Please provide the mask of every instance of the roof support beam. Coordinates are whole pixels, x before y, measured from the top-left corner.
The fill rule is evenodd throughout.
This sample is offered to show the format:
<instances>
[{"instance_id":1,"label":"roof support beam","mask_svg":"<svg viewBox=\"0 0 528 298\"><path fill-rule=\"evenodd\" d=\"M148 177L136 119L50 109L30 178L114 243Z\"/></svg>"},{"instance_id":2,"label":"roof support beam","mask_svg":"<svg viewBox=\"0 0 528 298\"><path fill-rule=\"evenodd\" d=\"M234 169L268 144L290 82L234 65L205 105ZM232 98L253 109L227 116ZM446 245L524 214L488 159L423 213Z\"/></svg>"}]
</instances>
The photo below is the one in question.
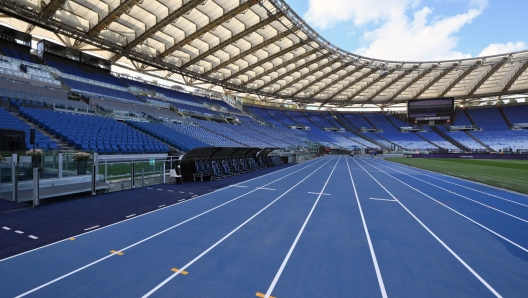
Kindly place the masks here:
<instances>
[{"instance_id":1,"label":"roof support beam","mask_svg":"<svg viewBox=\"0 0 528 298\"><path fill-rule=\"evenodd\" d=\"M315 74L320 71L321 71L325 68L329 67L338 61L335 59L331 60L330 60L314 69L315 70L310 71L303 75L302 75L296 79L292 80L291 82L286 84L274 92L278 93L287 88L310 76Z\"/></svg>"},{"instance_id":2,"label":"roof support beam","mask_svg":"<svg viewBox=\"0 0 528 298\"><path fill-rule=\"evenodd\" d=\"M180 17L189 12L193 9L199 5L203 3L203 0L190 0L171 13L163 19L156 23L155 25L148 29L142 34L133 40L124 47L123 51L115 55L110 59L112 63L114 63L127 53L131 51L135 47L147 39L152 36L157 32L161 30L166 26L175 21Z\"/></svg>"},{"instance_id":3,"label":"roof support beam","mask_svg":"<svg viewBox=\"0 0 528 298\"><path fill-rule=\"evenodd\" d=\"M431 87L443 78L453 70L456 68L454 67L449 67L451 68L446 68L443 72L428 83L425 87L418 91L418 93L414 95L412 99L416 99L420 96ZM421 78L415 78L414 82L410 82L412 83L411 85L415 83L426 75L430 73L434 69L430 69L419 76ZM402 89L400 93L398 93L398 92L390 99L391 101L400 94L403 90Z\"/></svg>"},{"instance_id":4,"label":"roof support beam","mask_svg":"<svg viewBox=\"0 0 528 298\"><path fill-rule=\"evenodd\" d=\"M206 33L211 31L220 25L224 23L237 15L248 9L252 6L258 3L258 0L249 0L241 5L225 13L218 18L186 37L181 41L176 43L172 46L167 49L162 53L158 57L158 59L162 59L168 56L174 52L182 48L186 45L197 39Z\"/></svg>"},{"instance_id":5,"label":"roof support beam","mask_svg":"<svg viewBox=\"0 0 528 298\"><path fill-rule=\"evenodd\" d=\"M389 102L393 100L402 93L406 90L424 77L428 74L432 72L433 68L432 68L423 72L416 77L401 88L394 93L388 100Z\"/></svg>"},{"instance_id":6,"label":"roof support beam","mask_svg":"<svg viewBox=\"0 0 528 298\"><path fill-rule=\"evenodd\" d=\"M46 7L42 10L41 15L45 20L46 20L52 17L56 12L58 10L64 5L67 0L51 0Z\"/></svg>"},{"instance_id":7,"label":"roof support beam","mask_svg":"<svg viewBox=\"0 0 528 298\"><path fill-rule=\"evenodd\" d=\"M394 79L390 81L384 86L377 91L370 97L367 99L367 103L371 101L380 94L387 89L410 74L411 74L413 70L411 69L407 69L409 70L405 70L404 72Z\"/></svg>"},{"instance_id":8,"label":"roof support beam","mask_svg":"<svg viewBox=\"0 0 528 298\"><path fill-rule=\"evenodd\" d=\"M443 97L454 87L468 75L478 67L481 63L480 61L471 67L467 69L456 79L439 95L439 97Z\"/></svg>"},{"instance_id":9,"label":"roof support beam","mask_svg":"<svg viewBox=\"0 0 528 298\"><path fill-rule=\"evenodd\" d=\"M358 66L353 70L349 72L348 72L342 76L337 80L335 80L331 82L312 94L311 98L315 98L315 97L329 88L343 81L341 80L345 78L346 77L348 77L358 72L366 67L365 65L360 65L362 66ZM330 101L332 97L327 98L322 104L323 105L324 105Z\"/></svg>"},{"instance_id":10,"label":"roof support beam","mask_svg":"<svg viewBox=\"0 0 528 298\"><path fill-rule=\"evenodd\" d=\"M113 22L114 22L120 18L120 16L129 11L134 6L144 0L125 0L115 9L108 14L100 21L89 30L87 34L92 37L97 35L106 28Z\"/></svg>"},{"instance_id":11,"label":"roof support beam","mask_svg":"<svg viewBox=\"0 0 528 298\"><path fill-rule=\"evenodd\" d=\"M375 72L379 70L376 68L374 68L357 78L353 80L347 84L330 96L331 99L333 99L340 94L347 90L351 87L359 82L364 79L368 77Z\"/></svg>"},{"instance_id":12,"label":"roof support beam","mask_svg":"<svg viewBox=\"0 0 528 298\"><path fill-rule=\"evenodd\" d=\"M207 75L225 67L245 57L250 54L249 52L253 53L260 49L265 47L278 40L274 38L272 42L265 41L266 45L261 47L261 44L259 44L246 51L240 53L240 54L236 55L205 72L204 75ZM262 65L271 61L289 52L294 51L306 43L302 41L292 46L282 49L276 53L268 56L268 57L263 59L259 61L253 65L249 65L246 70L254 67L258 65ZM244 69L242 69L237 72L233 72L230 76L226 78L226 80L230 79ZM286 36L283 35L288 35L290 34L289 30L278 35L282 35L282 38Z\"/></svg>"},{"instance_id":13,"label":"roof support beam","mask_svg":"<svg viewBox=\"0 0 528 298\"><path fill-rule=\"evenodd\" d=\"M266 83L262 86L256 89L256 90L260 90L275 83L276 82L292 74L309 65L311 65L317 63L322 60L332 55L331 51L317 57L312 60L306 62L299 66L297 66L283 74L278 76L277 78L273 79ZM287 63L290 64L292 63Z\"/></svg>"},{"instance_id":14,"label":"roof support beam","mask_svg":"<svg viewBox=\"0 0 528 298\"><path fill-rule=\"evenodd\" d=\"M507 92L515 82L528 68L528 60L524 62L512 77L505 86L502 91L503 92Z\"/></svg>"},{"instance_id":15,"label":"roof support beam","mask_svg":"<svg viewBox=\"0 0 528 298\"><path fill-rule=\"evenodd\" d=\"M347 101L349 101L357 96L381 80L385 77L393 73L397 69L392 69L387 72L388 73L382 74L381 74L375 79L369 83L366 84L366 85L355 92L349 97Z\"/></svg>"},{"instance_id":16,"label":"roof support beam","mask_svg":"<svg viewBox=\"0 0 528 298\"><path fill-rule=\"evenodd\" d=\"M214 53L237 41L250 34L274 22L278 18L282 17L283 14L281 12L277 13L277 14L257 23L243 31L222 42L197 56L181 66L182 68L186 68L196 63Z\"/></svg>"},{"instance_id":17,"label":"roof support beam","mask_svg":"<svg viewBox=\"0 0 528 298\"><path fill-rule=\"evenodd\" d=\"M468 96L472 96L481 86L486 81L497 71L506 63L508 59L507 58L503 58L503 60L492 67L490 71L488 71L484 77L474 86L468 94Z\"/></svg>"},{"instance_id":18,"label":"roof support beam","mask_svg":"<svg viewBox=\"0 0 528 298\"><path fill-rule=\"evenodd\" d=\"M300 88L294 93L291 96L293 97L298 94L312 86L317 83L340 71L345 69L352 64L348 63L342 63L341 66L338 67L332 70L318 78L311 82L311 83L304 86Z\"/></svg>"},{"instance_id":19,"label":"roof support beam","mask_svg":"<svg viewBox=\"0 0 528 298\"><path fill-rule=\"evenodd\" d=\"M309 57L315 54L321 49L317 48L314 48L314 49L307 51L303 54L297 56L292 59L289 60L277 65L250 79L243 84L243 85L247 85L268 75L278 70L291 64L301 60ZM252 70L257 65L256 65L251 67ZM261 65L260 62L258 65Z\"/></svg>"}]
</instances>

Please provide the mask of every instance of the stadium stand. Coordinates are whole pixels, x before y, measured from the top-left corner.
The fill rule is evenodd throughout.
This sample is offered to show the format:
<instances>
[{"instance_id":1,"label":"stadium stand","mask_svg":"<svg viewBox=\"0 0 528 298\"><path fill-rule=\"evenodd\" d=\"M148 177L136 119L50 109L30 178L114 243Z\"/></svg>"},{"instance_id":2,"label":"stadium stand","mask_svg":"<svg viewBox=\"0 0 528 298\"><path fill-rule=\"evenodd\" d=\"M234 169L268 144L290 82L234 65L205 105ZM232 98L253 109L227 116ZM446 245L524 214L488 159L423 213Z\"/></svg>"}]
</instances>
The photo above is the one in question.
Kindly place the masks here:
<instances>
[{"instance_id":1,"label":"stadium stand","mask_svg":"<svg viewBox=\"0 0 528 298\"><path fill-rule=\"evenodd\" d=\"M16 117L4 109L0 108L0 118L3 121L0 121L0 128L7 129L17 130L21 130L25 132L25 136L26 150L32 149L33 147L30 143L30 132L31 126ZM49 139L51 138L44 135L40 131L36 130L35 133L35 147L39 149L46 150L58 150L59 148L56 142Z\"/></svg>"},{"instance_id":2,"label":"stadium stand","mask_svg":"<svg viewBox=\"0 0 528 298\"><path fill-rule=\"evenodd\" d=\"M130 93L123 91L100 86L94 85L87 83L65 78L61 78L64 83L66 84L74 91L91 96L105 97L114 99L121 100L136 102L141 102L137 97Z\"/></svg>"},{"instance_id":3,"label":"stadium stand","mask_svg":"<svg viewBox=\"0 0 528 298\"><path fill-rule=\"evenodd\" d=\"M154 139L134 129L127 125L120 123L113 119L94 116L76 114L21 107L20 114L43 129L60 138L76 149L87 151L92 151L103 154L156 153L168 153L169 147Z\"/></svg>"}]
</instances>

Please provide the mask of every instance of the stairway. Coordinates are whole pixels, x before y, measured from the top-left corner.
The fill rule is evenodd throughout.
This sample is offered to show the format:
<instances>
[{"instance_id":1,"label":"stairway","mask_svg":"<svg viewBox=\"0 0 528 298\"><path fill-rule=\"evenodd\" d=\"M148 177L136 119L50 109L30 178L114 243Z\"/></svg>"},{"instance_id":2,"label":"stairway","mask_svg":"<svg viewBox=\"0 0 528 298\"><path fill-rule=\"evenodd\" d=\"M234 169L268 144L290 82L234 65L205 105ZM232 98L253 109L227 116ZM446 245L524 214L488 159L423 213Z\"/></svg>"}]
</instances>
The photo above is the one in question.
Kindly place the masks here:
<instances>
[{"instance_id":1,"label":"stairway","mask_svg":"<svg viewBox=\"0 0 528 298\"><path fill-rule=\"evenodd\" d=\"M504 111L501 107L498 107L499 111L507 125L511 128L514 126L510 121Z\"/></svg>"},{"instance_id":2,"label":"stairway","mask_svg":"<svg viewBox=\"0 0 528 298\"><path fill-rule=\"evenodd\" d=\"M401 130L400 127L399 127L395 124L391 118L384 114L385 117L396 129Z\"/></svg>"},{"instance_id":3,"label":"stairway","mask_svg":"<svg viewBox=\"0 0 528 298\"><path fill-rule=\"evenodd\" d=\"M381 148L389 150L392 150L384 144L380 143L373 139L365 136L361 134L357 128L350 123L347 119L343 117L344 121L339 117L332 113L332 116L345 128L356 135L372 143L377 145Z\"/></svg>"},{"instance_id":4,"label":"stairway","mask_svg":"<svg viewBox=\"0 0 528 298\"><path fill-rule=\"evenodd\" d=\"M74 150L74 148L62 140L42 129L37 125L29 121L20 115L17 111L15 112L11 111L10 113L14 116L18 118L27 124L32 128L39 131L44 135L50 138L50 140L54 141L56 142L60 152L66 151L69 150Z\"/></svg>"},{"instance_id":5,"label":"stairway","mask_svg":"<svg viewBox=\"0 0 528 298\"><path fill-rule=\"evenodd\" d=\"M488 145L481 141L473 135L467 131L465 131L465 133L478 143L482 145L484 147L492 152L495 152L495 150L488 146Z\"/></svg>"},{"instance_id":6,"label":"stairway","mask_svg":"<svg viewBox=\"0 0 528 298\"><path fill-rule=\"evenodd\" d=\"M432 130L434 131L452 144L462 150L466 152L471 152L471 149L463 145L457 141L446 134L435 126L431 126Z\"/></svg>"}]
</instances>

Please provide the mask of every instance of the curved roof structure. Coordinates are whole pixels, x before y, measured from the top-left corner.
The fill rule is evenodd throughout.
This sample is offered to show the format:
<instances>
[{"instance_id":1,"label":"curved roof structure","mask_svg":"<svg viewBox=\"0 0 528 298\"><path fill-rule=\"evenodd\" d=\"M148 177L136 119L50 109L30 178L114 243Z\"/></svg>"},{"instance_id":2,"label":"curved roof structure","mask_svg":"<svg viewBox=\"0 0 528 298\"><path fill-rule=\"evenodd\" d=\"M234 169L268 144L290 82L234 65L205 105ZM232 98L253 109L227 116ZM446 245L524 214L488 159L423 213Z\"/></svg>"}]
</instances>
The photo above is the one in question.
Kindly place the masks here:
<instances>
[{"instance_id":1,"label":"curved roof structure","mask_svg":"<svg viewBox=\"0 0 528 298\"><path fill-rule=\"evenodd\" d=\"M359 56L335 47L315 32L281 0L18 0L13 2L5 1L0 12L27 23L30 30L46 30L47 34L78 50L94 51L118 65L128 65L141 72L151 72L191 84L203 84L207 89L219 86L229 93L242 95L255 94L263 99L272 98L339 107L370 103L388 105L408 100L444 97L453 97L461 99L523 93L528 91L528 51L453 61L421 61L413 62L380 60Z\"/></svg>"}]
</instances>

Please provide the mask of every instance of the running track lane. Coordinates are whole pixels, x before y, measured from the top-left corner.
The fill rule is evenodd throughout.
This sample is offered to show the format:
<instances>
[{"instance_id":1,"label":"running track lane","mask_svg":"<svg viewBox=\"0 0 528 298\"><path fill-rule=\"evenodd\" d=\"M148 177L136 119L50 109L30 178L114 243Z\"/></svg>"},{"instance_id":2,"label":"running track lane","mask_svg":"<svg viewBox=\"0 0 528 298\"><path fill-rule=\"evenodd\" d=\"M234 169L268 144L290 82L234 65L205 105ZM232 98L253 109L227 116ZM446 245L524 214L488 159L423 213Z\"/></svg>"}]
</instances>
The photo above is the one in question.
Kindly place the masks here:
<instances>
[{"instance_id":1,"label":"running track lane","mask_svg":"<svg viewBox=\"0 0 528 298\"><path fill-rule=\"evenodd\" d=\"M325 162L325 158L315 160L250 180L245 182L246 188L238 187L228 187L179 204L174 205L103 228L76 236L74 241L66 239L51 245L0 261L0 275L10 277L9 283L0 283L0 292L10 296L19 295L68 274L87 266L94 262L104 262L116 257L108 251L113 250L122 251L126 248L161 232L179 228L178 224L191 222L197 218L213 213L239 200L243 200L252 193L257 192L256 187L270 186L287 176L305 175L301 172L312 171L312 167Z\"/></svg>"}]
</instances>

